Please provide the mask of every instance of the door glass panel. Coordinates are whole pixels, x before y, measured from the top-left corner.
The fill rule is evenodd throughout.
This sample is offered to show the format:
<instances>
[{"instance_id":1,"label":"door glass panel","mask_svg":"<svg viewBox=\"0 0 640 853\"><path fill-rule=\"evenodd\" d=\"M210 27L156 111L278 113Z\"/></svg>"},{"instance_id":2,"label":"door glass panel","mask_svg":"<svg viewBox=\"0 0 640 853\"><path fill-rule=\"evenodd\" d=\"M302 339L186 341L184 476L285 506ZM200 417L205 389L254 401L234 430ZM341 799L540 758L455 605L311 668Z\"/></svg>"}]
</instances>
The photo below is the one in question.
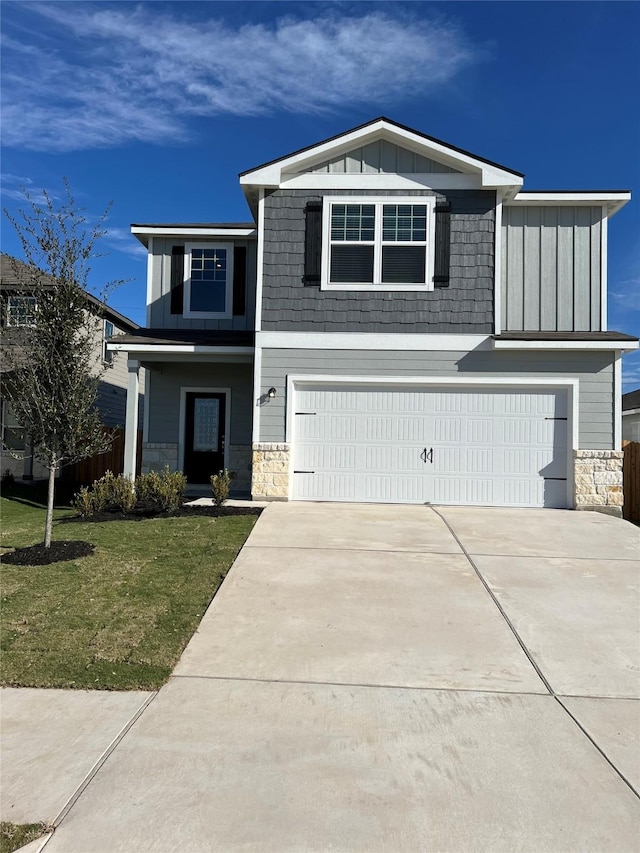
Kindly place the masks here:
<instances>
[{"instance_id":1,"label":"door glass panel","mask_svg":"<svg viewBox=\"0 0 640 853\"><path fill-rule=\"evenodd\" d=\"M199 452L214 452L218 450L219 440L219 421L220 399L195 398L194 406L193 450Z\"/></svg>"}]
</instances>

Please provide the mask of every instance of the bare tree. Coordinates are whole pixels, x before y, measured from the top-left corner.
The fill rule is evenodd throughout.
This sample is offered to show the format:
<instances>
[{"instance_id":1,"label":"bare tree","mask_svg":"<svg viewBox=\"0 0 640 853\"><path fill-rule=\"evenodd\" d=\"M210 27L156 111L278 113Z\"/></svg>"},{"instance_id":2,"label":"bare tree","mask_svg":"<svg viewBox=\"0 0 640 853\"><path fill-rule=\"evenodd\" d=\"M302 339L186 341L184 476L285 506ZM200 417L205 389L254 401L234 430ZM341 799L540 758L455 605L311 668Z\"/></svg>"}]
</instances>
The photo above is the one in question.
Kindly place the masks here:
<instances>
[{"instance_id":1,"label":"bare tree","mask_svg":"<svg viewBox=\"0 0 640 853\"><path fill-rule=\"evenodd\" d=\"M107 450L110 444L95 406L99 383L104 367L102 357L95 347L102 321L96 300L90 300L88 286L91 260L96 257L95 244L105 233L103 226L109 207L95 225L89 225L84 209L78 207L65 180L66 198L57 206L45 191L43 203L38 203L24 190L28 205L15 216L4 210L19 237L26 263L14 263L20 294L35 298L25 325L7 331L3 347L3 394L32 445L34 457L41 461L49 473L44 545L50 548L56 474L64 466ZM107 287L100 296L106 297Z\"/></svg>"}]
</instances>

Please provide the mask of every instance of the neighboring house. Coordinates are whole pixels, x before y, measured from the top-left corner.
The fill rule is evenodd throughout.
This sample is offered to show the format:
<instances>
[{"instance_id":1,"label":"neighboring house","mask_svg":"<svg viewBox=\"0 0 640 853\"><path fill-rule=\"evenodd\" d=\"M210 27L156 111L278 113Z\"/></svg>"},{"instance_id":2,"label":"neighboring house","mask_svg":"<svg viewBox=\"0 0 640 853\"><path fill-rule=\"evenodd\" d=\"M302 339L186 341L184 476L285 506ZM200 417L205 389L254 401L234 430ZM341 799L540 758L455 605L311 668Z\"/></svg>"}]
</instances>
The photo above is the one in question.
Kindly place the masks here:
<instances>
[{"instance_id":1,"label":"neighboring house","mask_svg":"<svg viewBox=\"0 0 640 853\"><path fill-rule=\"evenodd\" d=\"M634 442L640 442L640 388L623 395L622 396L622 438Z\"/></svg>"},{"instance_id":2,"label":"neighboring house","mask_svg":"<svg viewBox=\"0 0 640 853\"><path fill-rule=\"evenodd\" d=\"M226 467L235 473L235 491L261 499L602 508L618 514L621 504L621 353L638 347L638 339L606 329L607 222L630 198L628 191L524 191L522 174L382 118L239 175L253 219L248 223L135 224L131 231L148 249L147 327L125 337L113 347L128 353L132 400L137 392L140 365L148 370L143 469L169 464L186 472L190 484L207 484L211 472ZM131 474L136 449L134 429L127 432L126 469Z\"/></svg>"},{"instance_id":3,"label":"neighboring house","mask_svg":"<svg viewBox=\"0 0 640 853\"><path fill-rule=\"evenodd\" d=\"M107 349L106 341L114 335L138 333L140 326L91 295L87 294L88 309L102 319L96 330L96 360L107 365L99 385L97 403L103 424L109 427L124 427L127 395L127 362L124 356ZM36 309L35 298L27 289L32 273L27 265L3 253L0 257L0 311L2 330L2 347L12 346L12 338L20 334L20 328L29 325ZM0 397L2 448L0 455L0 468L3 473L8 470L15 476L29 479L46 476L46 471L32 455L23 431L6 402ZM141 382L139 410L143 405L144 375ZM17 459L6 450L7 447L23 455L24 459Z\"/></svg>"}]
</instances>

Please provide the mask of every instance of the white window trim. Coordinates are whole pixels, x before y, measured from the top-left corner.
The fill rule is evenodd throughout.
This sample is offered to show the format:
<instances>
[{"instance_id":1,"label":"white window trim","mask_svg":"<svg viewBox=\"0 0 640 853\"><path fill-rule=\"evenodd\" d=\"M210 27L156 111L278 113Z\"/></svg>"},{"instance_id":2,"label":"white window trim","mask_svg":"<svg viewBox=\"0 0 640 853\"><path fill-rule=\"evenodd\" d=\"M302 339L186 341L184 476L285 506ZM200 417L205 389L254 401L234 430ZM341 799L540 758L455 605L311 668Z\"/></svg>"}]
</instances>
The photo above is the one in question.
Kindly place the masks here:
<instances>
[{"instance_id":1,"label":"white window trim","mask_svg":"<svg viewBox=\"0 0 640 853\"><path fill-rule=\"evenodd\" d=\"M185 246L184 273L184 293L183 314L184 318L199 319L230 319L233 315L233 277L234 243L210 242L187 242ZM223 249L227 251L227 277L225 295L225 312L190 311L191 293L191 273L192 259L191 254L193 249Z\"/></svg>"},{"instance_id":2,"label":"white window trim","mask_svg":"<svg viewBox=\"0 0 640 853\"><path fill-rule=\"evenodd\" d=\"M113 322L105 318L103 322L102 360L105 365L113 367L116 353L108 344L108 339L116 334L116 328ZM113 330L112 335L107 336L107 324L110 324Z\"/></svg>"},{"instance_id":3,"label":"white window trim","mask_svg":"<svg viewBox=\"0 0 640 853\"><path fill-rule=\"evenodd\" d=\"M336 291L380 291L389 292L430 291L434 289L435 228L434 212L436 201L435 196L341 196L324 196L323 203L321 290ZM376 215L374 249L374 273L381 266L382 240L382 215L377 212L385 204L399 204L426 205L427 210L426 223L427 236L426 249L427 253L425 271L426 282L422 284L354 283L333 283L329 282L331 241L331 204L376 204ZM408 242L396 245L412 245Z\"/></svg>"},{"instance_id":4,"label":"white window trim","mask_svg":"<svg viewBox=\"0 0 640 853\"><path fill-rule=\"evenodd\" d=\"M33 302L34 310L34 314L38 309L37 300L35 296L32 296L20 294L14 294L7 297L6 316L6 324L7 328L18 328L31 327L35 324L31 322L21 323L11 322L11 307L12 301L18 300L20 303L28 300Z\"/></svg>"}]
</instances>

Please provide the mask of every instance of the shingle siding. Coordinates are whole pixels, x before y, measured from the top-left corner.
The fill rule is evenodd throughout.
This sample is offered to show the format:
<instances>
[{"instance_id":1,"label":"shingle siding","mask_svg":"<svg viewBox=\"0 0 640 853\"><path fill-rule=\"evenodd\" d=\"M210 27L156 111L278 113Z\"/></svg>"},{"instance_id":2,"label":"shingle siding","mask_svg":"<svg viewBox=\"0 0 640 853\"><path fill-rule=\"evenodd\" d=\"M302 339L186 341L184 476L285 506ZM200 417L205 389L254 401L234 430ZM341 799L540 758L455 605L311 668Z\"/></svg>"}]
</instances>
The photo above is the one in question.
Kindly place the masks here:
<instances>
[{"instance_id":1,"label":"shingle siding","mask_svg":"<svg viewBox=\"0 0 640 853\"><path fill-rule=\"evenodd\" d=\"M435 196L451 203L450 287L423 292L322 291L319 285L303 285L304 268L305 208L308 201L327 195L365 195L380 196L381 192L350 192L291 190L280 189L266 195L264 207L265 230L262 311L262 329L266 331L345 331L397 333L410 330L416 332L487 334L493 332L495 193L488 191L394 191L383 194L390 196Z\"/></svg>"}]
</instances>

